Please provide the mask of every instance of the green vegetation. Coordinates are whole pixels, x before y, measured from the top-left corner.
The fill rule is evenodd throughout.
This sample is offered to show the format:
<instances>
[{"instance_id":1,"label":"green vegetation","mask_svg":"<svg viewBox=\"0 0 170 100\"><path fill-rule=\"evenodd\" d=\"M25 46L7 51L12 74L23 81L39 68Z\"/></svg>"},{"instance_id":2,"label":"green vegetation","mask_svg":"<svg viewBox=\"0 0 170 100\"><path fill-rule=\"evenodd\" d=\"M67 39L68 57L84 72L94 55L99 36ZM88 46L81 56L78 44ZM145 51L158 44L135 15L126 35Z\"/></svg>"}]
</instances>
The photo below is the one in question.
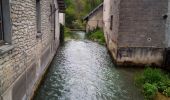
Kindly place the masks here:
<instances>
[{"instance_id":1,"label":"green vegetation","mask_svg":"<svg viewBox=\"0 0 170 100\"><path fill-rule=\"evenodd\" d=\"M66 27L73 29L83 29L85 25L85 23L83 23L83 19L82 21L83 17L84 17L92 10L102 2L104 1L102 0L65 0L66 6L67 7L66 10Z\"/></svg>"},{"instance_id":2,"label":"green vegetation","mask_svg":"<svg viewBox=\"0 0 170 100\"><path fill-rule=\"evenodd\" d=\"M86 34L86 38L91 40L94 41L98 42L100 44L105 44L105 40L103 31L101 29L97 28L96 29Z\"/></svg>"},{"instance_id":3,"label":"green vegetation","mask_svg":"<svg viewBox=\"0 0 170 100\"><path fill-rule=\"evenodd\" d=\"M69 28L65 27L64 30L64 38L65 40L74 39L79 39L79 36L71 31Z\"/></svg>"},{"instance_id":4,"label":"green vegetation","mask_svg":"<svg viewBox=\"0 0 170 100\"><path fill-rule=\"evenodd\" d=\"M151 99L155 97L155 96L158 91L158 90L155 84L145 83L143 86L144 93L147 98L147 99Z\"/></svg>"},{"instance_id":5,"label":"green vegetation","mask_svg":"<svg viewBox=\"0 0 170 100\"><path fill-rule=\"evenodd\" d=\"M159 69L149 68L149 67L145 69L142 73L138 74L135 78L136 85L142 89L146 99L148 100L152 100L155 96L157 93L158 92L159 92L165 95L166 96L170 97L170 77L165 73Z\"/></svg>"},{"instance_id":6,"label":"green vegetation","mask_svg":"<svg viewBox=\"0 0 170 100\"><path fill-rule=\"evenodd\" d=\"M104 1L102 0L65 0L66 5L66 9L65 14L66 12L66 19L65 17L66 21L65 30L64 34L66 40L67 39L73 38L76 39L77 37L78 36L74 34L69 30L72 29L85 29L85 24L83 20L83 16L84 17L96 7L101 3Z\"/></svg>"}]
</instances>

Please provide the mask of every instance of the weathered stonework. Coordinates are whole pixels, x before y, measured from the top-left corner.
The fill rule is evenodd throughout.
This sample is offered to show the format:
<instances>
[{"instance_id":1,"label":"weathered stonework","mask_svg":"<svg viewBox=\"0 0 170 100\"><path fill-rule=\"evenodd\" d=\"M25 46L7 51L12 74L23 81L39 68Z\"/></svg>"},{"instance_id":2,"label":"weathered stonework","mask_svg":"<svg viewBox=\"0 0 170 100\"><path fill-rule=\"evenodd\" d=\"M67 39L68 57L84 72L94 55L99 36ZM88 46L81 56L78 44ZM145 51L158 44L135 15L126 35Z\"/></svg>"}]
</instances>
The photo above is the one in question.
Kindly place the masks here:
<instances>
[{"instance_id":1,"label":"weathered stonework","mask_svg":"<svg viewBox=\"0 0 170 100\"><path fill-rule=\"evenodd\" d=\"M154 64L160 66L162 65L164 58L164 51L166 42L165 36L167 39L166 34L166 25L167 19L165 18L168 10L168 1L166 0L165 1L159 0L104 0L104 31L108 48L111 53L113 57L116 61L118 65L126 64L127 66L130 62L131 63L135 65L139 65ZM111 16L113 16L113 19L111 23L111 20ZM110 26L112 22L112 29L110 29ZM169 39L166 40L169 41Z\"/></svg>"},{"instance_id":2,"label":"weathered stonework","mask_svg":"<svg viewBox=\"0 0 170 100\"><path fill-rule=\"evenodd\" d=\"M0 93L2 100L26 100L30 99L38 83L38 81L44 73L52 59L56 51L59 44L59 33L60 35L58 16L58 5L57 0L40 0L41 6L41 32L42 36L39 38L35 37L37 36L36 17L36 0L10 0L10 12L12 27L12 44L14 47L12 50L2 55L0 55ZM50 5L51 5L55 4L55 8L57 9L54 13L56 17L54 21L55 21L56 24L55 28L53 22L51 22L51 10ZM42 60L43 57L46 60Z\"/></svg>"},{"instance_id":3,"label":"weathered stonework","mask_svg":"<svg viewBox=\"0 0 170 100\"><path fill-rule=\"evenodd\" d=\"M98 27L99 28L103 29L103 3L101 4L88 14L84 19L85 21L86 19L86 32L92 31Z\"/></svg>"}]
</instances>

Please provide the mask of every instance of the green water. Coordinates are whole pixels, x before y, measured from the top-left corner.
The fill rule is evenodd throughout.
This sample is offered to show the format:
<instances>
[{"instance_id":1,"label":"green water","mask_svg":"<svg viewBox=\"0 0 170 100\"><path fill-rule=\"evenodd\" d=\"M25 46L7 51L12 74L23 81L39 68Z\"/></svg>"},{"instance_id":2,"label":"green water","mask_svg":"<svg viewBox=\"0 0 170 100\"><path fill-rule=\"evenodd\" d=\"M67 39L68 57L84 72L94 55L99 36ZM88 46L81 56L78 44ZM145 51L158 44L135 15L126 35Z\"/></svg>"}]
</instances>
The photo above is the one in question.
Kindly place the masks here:
<instances>
[{"instance_id":1,"label":"green water","mask_svg":"<svg viewBox=\"0 0 170 100\"><path fill-rule=\"evenodd\" d=\"M63 46L59 47L58 51L43 81L34 98L34 100L143 100L143 96L139 90L135 87L133 79L134 77L134 73L138 72L139 70L140 69L124 68L117 68L113 63L110 56L109 55L107 49L103 46L93 42L86 40L71 40L66 42Z\"/></svg>"}]
</instances>

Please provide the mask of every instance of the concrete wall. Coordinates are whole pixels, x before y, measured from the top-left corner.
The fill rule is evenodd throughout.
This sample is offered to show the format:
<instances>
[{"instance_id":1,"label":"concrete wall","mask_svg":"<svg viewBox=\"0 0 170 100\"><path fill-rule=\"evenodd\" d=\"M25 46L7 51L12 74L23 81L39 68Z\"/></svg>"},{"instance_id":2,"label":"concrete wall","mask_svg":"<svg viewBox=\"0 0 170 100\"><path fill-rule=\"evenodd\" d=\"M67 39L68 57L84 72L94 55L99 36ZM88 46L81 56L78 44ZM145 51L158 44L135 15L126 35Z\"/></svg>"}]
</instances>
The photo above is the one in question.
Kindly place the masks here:
<instances>
[{"instance_id":1,"label":"concrete wall","mask_svg":"<svg viewBox=\"0 0 170 100\"><path fill-rule=\"evenodd\" d=\"M159 0L104 0L104 13L103 17L104 21L104 31L107 42L108 49L111 51L113 57L117 62L118 64L123 63L129 64L127 62L133 63L136 64L155 64L160 66L162 64L163 60L163 51L165 47L165 41L166 23L166 19L163 18L164 15L167 14L168 5L168 1L166 0L165 1ZM113 17L112 25L113 23L112 31L110 28L111 22L110 24L111 18L110 16L114 16Z\"/></svg>"},{"instance_id":2,"label":"concrete wall","mask_svg":"<svg viewBox=\"0 0 170 100\"><path fill-rule=\"evenodd\" d=\"M15 47L12 50L2 55L0 55L0 91L1 99L4 100L23 100L30 99L30 98L33 94L36 87L40 79L44 73L52 59L56 51L59 44L59 28L58 13L58 9L55 14L56 16L56 24L55 28L52 23L51 25L50 16L51 13L50 8L50 4L53 4L53 0L40 0L41 4L41 34L42 35L37 38L36 15L36 0L10 0L10 11L12 27L12 45ZM55 0L56 8L58 8L58 6L56 2ZM54 27L55 29L56 30L54 34Z\"/></svg>"},{"instance_id":3,"label":"concrete wall","mask_svg":"<svg viewBox=\"0 0 170 100\"><path fill-rule=\"evenodd\" d=\"M88 32L93 30L97 28L98 27L102 29L103 29L103 7L101 7L91 15L88 19L86 25L86 31Z\"/></svg>"},{"instance_id":4,"label":"concrete wall","mask_svg":"<svg viewBox=\"0 0 170 100\"><path fill-rule=\"evenodd\" d=\"M160 48L156 48L140 47L120 47L122 48L118 48L117 61L117 65L121 66L124 65L122 66L126 65L124 66L129 65L134 65L143 66L147 64L148 65L154 65L161 66L161 65L163 62L163 57L164 49Z\"/></svg>"}]
</instances>

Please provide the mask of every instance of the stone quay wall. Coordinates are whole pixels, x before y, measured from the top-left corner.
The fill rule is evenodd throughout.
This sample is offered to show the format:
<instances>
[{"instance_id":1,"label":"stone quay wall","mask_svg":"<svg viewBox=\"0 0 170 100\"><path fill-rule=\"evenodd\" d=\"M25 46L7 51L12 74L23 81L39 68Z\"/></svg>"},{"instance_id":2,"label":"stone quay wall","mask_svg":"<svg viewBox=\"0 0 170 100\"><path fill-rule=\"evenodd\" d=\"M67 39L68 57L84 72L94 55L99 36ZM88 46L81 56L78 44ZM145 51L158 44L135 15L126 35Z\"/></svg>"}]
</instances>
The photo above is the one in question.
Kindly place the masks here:
<instances>
[{"instance_id":1,"label":"stone quay wall","mask_svg":"<svg viewBox=\"0 0 170 100\"><path fill-rule=\"evenodd\" d=\"M54 56L59 44L59 34L60 34L58 18L58 10L54 11L56 12L51 11L51 7L56 8L57 10L58 6L57 0L40 0L40 4L41 28L41 33L37 33L36 12L36 0L9 0L10 15L11 21L11 44L14 48L5 53L0 55L0 100L27 100L31 99L39 81L50 63L52 61L53 57ZM50 17L54 14L56 16L54 21L51 19L55 17ZM55 21L55 24L52 23Z\"/></svg>"}]
</instances>

